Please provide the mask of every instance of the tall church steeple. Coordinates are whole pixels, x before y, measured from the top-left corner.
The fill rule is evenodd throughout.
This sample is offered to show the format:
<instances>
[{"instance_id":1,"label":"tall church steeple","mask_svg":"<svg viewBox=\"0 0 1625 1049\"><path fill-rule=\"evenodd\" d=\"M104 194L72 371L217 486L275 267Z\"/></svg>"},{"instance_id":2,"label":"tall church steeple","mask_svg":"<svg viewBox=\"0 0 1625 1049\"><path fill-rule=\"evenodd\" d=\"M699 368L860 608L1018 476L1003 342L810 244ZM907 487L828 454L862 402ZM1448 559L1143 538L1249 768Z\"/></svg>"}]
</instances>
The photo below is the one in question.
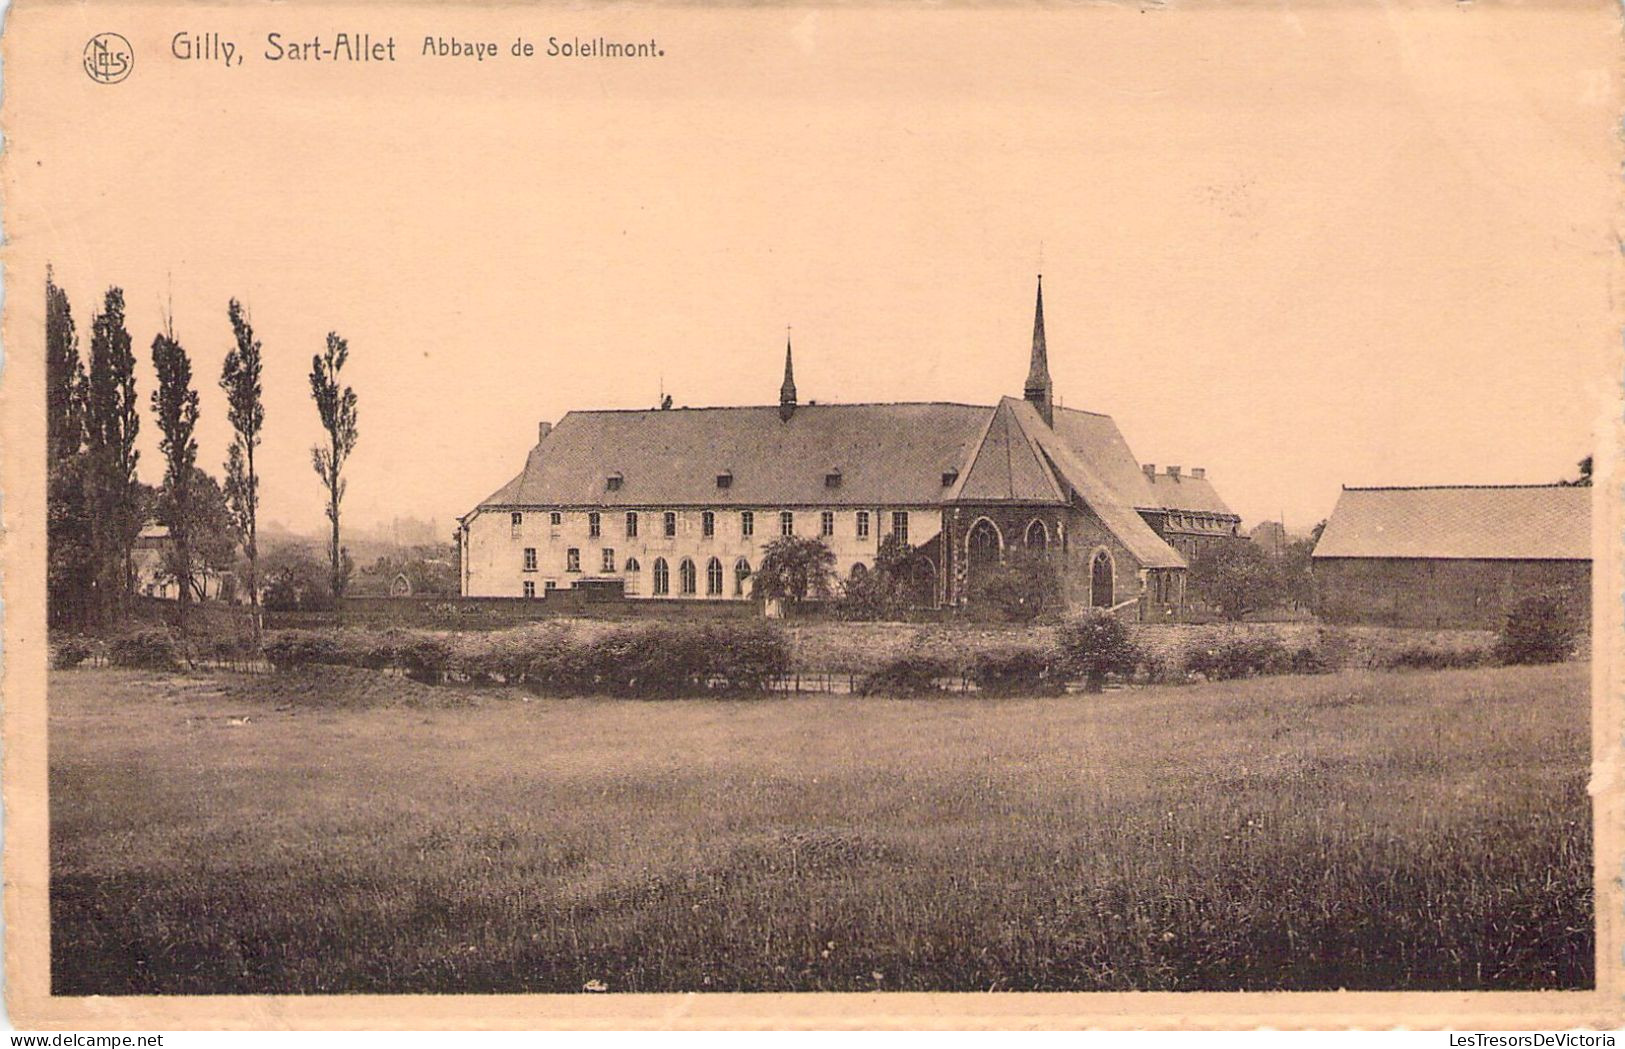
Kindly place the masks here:
<instances>
[{"instance_id":1,"label":"tall church steeple","mask_svg":"<svg viewBox=\"0 0 1625 1049\"><path fill-rule=\"evenodd\" d=\"M787 332L786 354L785 359L784 377L780 392L779 413L781 421L788 421L795 412L797 405L797 393L793 376L793 367L791 343Z\"/></svg>"},{"instance_id":2,"label":"tall church steeple","mask_svg":"<svg viewBox=\"0 0 1625 1049\"><path fill-rule=\"evenodd\" d=\"M1024 390L1024 398L1033 404L1045 423L1053 428L1053 387L1048 367L1044 324L1041 275L1039 274L1030 368Z\"/></svg>"}]
</instances>

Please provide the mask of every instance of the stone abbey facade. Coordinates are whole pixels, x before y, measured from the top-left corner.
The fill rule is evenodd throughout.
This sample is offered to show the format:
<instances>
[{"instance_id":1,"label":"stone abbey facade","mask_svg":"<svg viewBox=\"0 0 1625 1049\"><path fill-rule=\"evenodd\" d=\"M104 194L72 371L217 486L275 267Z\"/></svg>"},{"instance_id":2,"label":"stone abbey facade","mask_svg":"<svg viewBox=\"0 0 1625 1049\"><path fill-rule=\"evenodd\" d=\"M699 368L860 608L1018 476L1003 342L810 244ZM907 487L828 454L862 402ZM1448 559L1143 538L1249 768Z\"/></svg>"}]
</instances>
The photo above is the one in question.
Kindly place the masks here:
<instances>
[{"instance_id":1,"label":"stone abbey facade","mask_svg":"<svg viewBox=\"0 0 1625 1049\"><path fill-rule=\"evenodd\" d=\"M871 569L882 542L894 534L914 549L907 574L917 603L932 606L961 604L976 573L1019 549L1040 552L1055 562L1068 603L1114 609L1133 618L1167 618L1184 608L1187 560L1202 544L1235 539L1240 526L1202 471L1139 465L1111 417L1056 406L1049 371L1040 285L1025 395L985 406L948 403L800 404L788 346L778 406L568 412L554 427L544 422L522 472L460 519L463 595L545 599L551 590L604 588L637 600L747 600L751 577L769 543L783 535L817 536L831 548L841 577Z\"/></svg>"}]
</instances>

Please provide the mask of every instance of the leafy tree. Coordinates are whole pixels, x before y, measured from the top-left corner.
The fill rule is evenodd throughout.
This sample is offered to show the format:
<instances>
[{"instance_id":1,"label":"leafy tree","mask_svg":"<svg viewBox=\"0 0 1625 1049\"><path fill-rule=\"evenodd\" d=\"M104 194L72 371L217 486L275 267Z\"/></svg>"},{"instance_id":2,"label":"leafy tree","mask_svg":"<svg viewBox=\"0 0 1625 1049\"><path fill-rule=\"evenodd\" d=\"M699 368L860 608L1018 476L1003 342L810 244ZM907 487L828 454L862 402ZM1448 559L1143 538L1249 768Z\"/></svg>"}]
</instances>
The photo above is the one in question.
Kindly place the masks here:
<instances>
[{"instance_id":1,"label":"leafy tree","mask_svg":"<svg viewBox=\"0 0 1625 1049\"><path fill-rule=\"evenodd\" d=\"M1200 549L1190 565L1189 584L1198 599L1230 620L1239 622L1247 613L1271 607L1280 601L1281 584L1277 567L1258 545L1246 540L1235 540L1214 544Z\"/></svg>"},{"instance_id":2,"label":"leafy tree","mask_svg":"<svg viewBox=\"0 0 1625 1049\"><path fill-rule=\"evenodd\" d=\"M255 634L260 631L257 529L258 479L255 467L255 449L260 442L264 418L261 381L261 346L240 303L233 298L228 304L228 315L234 332L235 344L225 357L220 384L227 396L227 413L234 435L228 453L224 494L231 520L246 561L246 579Z\"/></svg>"},{"instance_id":3,"label":"leafy tree","mask_svg":"<svg viewBox=\"0 0 1625 1049\"><path fill-rule=\"evenodd\" d=\"M1574 595L1563 590L1554 589L1529 595L1517 602L1509 612L1493 647L1494 653L1501 661L1511 664L1538 664L1561 662L1574 653L1582 627L1582 621L1576 610L1577 602Z\"/></svg>"},{"instance_id":4,"label":"leafy tree","mask_svg":"<svg viewBox=\"0 0 1625 1049\"><path fill-rule=\"evenodd\" d=\"M194 467L182 498L175 498L176 486L167 485L158 498L157 516L169 529L171 536L184 533L188 539L185 549L174 543L167 549L162 568L168 578L183 587L190 587L191 596L200 601L207 597L206 582L211 573L217 576L234 568L238 545L235 523L220 484L202 469Z\"/></svg>"},{"instance_id":5,"label":"leafy tree","mask_svg":"<svg viewBox=\"0 0 1625 1049\"><path fill-rule=\"evenodd\" d=\"M1328 519L1322 519L1312 528L1309 539L1311 548L1319 542L1328 524Z\"/></svg>"},{"instance_id":6,"label":"leafy tree","mask_svg":"<svg viewBox=\"0 0 1625 1049\"><path fill-rule=\"evenodd\" d=\"M852 576L842 583L837 611L842 618L862 620L882 620L899 618L910 606L906 577L906 566L914 555L914 549L893 532L886 536L879 547L872 569Z\"/></svg>"},{"instance_id":7,"label":"leafy tree","mask_svg":"<svg viewBox=\"0 0 1625 1049\"><path fill-rule=\"evenodd\" d=\"M135 446L140 427L131 339L125 326L123 291L114 286L106 292L102 310L93 317L90 360L85 387L84 411L87 464L87 493L91 518L91 547L96 565L93 581L99 617L106 623L124 612L133 577L133 546L144 521L144 502L136 475L139 452Z\"/></svg>"},{"instance_id":8,"label":"leafy tree","mask_svg":"<svg viewBox=\"0 0 1625 1049\"><path fill-rule=\"evenodd\" d=\"M1314 602L1314 583L1312 571L1312 556L1315 540L1298 539L1288 542L1279 559L1280 584L1282 595L1296 609L1311 608Z\"/></svg>"},{"instance_id":9,"label":"leafy tree","mask_svg":"<svg viewBox=\"0 0 1625 1049\"><path fill-rule=\"evenodd\" d=\"M1061 666L1070 677L1084 677L1089 692L1101 692L1107 674L1125 675L1132 672L1139 658L1139 654L1124 623L1111 613L1101 609L1091 609L1064 622L1057 633Z\"/></svg>"},{"instance_id":10,"label":"leafy tree","mask_svg":"<svg viewBox=\"0 0 1625 1049\"><path fill-rule=\"evenodd\" d=\"M1588 487L1592 485L1594 456L1588 455L1577 462L1578 473L1574 479L1565 480L1558 483L1568 486L1577 486Z\"/></svg>"},{"instance_id":11,"label":"leafy tree","mask_svg":"<svg viewBox=\"0 0 1625 1049\"><path fill-rule=\"evenodd\" d=\"M324 611L333 607L330 573L307 548L291 544L272 548L266 553L261 566L264 591L263 606L268 611Z\"/></svg>"},{"instance_id":12,"label":"leafy tree","mask_svg":"<svg viewBox=\"0 0 1625 1049\"><path fill-rule=\"evenodd\" d=\"M156 336L151 348L157 385L150 398L161 434L159 446L166 463L162 495L163 503L169 507L168 520L172 550L171 564L178 584L178 617L180 629L184 633L194 587L190 529L192 518L190 503L193 488L197 454L195 430L199 412L198 394L191 386L192 373L189 357L170 331Z\"/></svg>"},{"instance_id":13,"label":"leafy tree","mask_svg":"<svg viewBox=\"0 0 1625 1049\"><path fill-rule=\"evenodd\" d=\"M967 595L967 605L973 612L1012 622L1028 622L1060 608L1062 603L1059 579L1052 564L1046 557L1033 551L1016 548L1008 551L1001 563L977 566L972 575Z\"/></svg>"},{"instance_id":14,"label":"leafy tree","mask_svg":"<svg viewBox=\"0 0 1625 1049\"><path fill-rule=\"evenodd\" d=\"M54 274L48 267L46 282L46 345L48 461L47 517L48 587L48 614L53 624L84 626L91 613L92 582L98 570L92 535L93 517L88 499L89 481L84 452L84 403L86 382L75 325L66 291L54 284Z\"/></svg>"},{"instance_id":15,"label":"leafy tree","mask_svg":"<svg viewBox=\"0 0 1625 1049\"><path fill-rule=\"evenodd\" d=\"M327 337L325 354L313 356L310 377L311 390L323 427L328 436L328 447L316 446L312 447L312 465L329 493L326 511L331 527L329 550L331 592L335 598L342 597L349 573L347 552L340 546L340 506L347 486L341 472L357 441L357 396L351 387L341 385L341 373L348 356L347 341L333 331Z\"/></svg>"},{"instance_id":16,"label":"leafy tree","mask_svg":"<svg viewBox=\"0 0 1625 1049\"><path fill-rule=\"evenodd\" d=\"M822 540L814 537L785 536L775 540L765 548L762 562L753 578L752 597L759 599L777 599L794 605L810 597L828 597L832 591L834 553Z\"/></svg>"}]
</instances>

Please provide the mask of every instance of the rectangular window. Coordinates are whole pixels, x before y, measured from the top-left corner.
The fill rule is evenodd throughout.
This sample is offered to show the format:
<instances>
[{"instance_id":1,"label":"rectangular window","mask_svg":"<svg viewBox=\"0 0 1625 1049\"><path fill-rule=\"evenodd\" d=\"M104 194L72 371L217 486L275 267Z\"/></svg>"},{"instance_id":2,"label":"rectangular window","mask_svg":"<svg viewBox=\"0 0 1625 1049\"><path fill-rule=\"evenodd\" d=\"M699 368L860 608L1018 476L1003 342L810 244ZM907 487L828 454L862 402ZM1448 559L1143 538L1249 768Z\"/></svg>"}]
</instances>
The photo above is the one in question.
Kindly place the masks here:
<instances>
[{"instance_id":1,"label":"rectangular window","mask_svg":"<svg viewBox=\"0 0 1625 1049\"><path fill-rule=\"evenodd\" d=\"M865 539L869 538L870 522L869 513L866 511L858 511L856 514L856 536L860 539Z\"/></svg>"},{"instance_id":2,"label":"rectangular window","mask_svg":"<svg viewBox=\"0 0 1625 1049\"><path fill-rule=\"evenodd\" d=\"M562 522L562 513L558 511L554 511L550 513L550 526L553 528L557 528L561 526Z\"/></svg>"},{"instance_id":3,"label":"rectangular window","mask_svg":"<svg viewBox=\"0 0 1625 1049\"><path fill-rule=\"evenodd\" d=\"M534 580L525 580L523 583L523 597L529 599L534 599L536 596L536 589Z\"/></svg>"},{"instance_id":4,"label":"rectangular window","mask_svg":"<svg viewBox=\"0 0 1625 1049\"><path fill-rule=\"evenodd\" d=\"M831 511L822 511L820 517L820 535L824 537L829 537L833 536L835 528L835 514Z\"/></svg>"},{"instance_id":5,"label":"rectangular window","mask_svg":"<svg viewBox=\"0 0 1625 1049\"><path fill-rule=\"evenodd\" d=\"M754 533L754 515L752 511L747 510L741 512L740 522L741 524L741 535L745 537L751 537Z\"/></svg>"},{"instance_id":6,"label":"rectangular window","mask_svg":"<svg viewBox=\"0 0 1625 1049\"><path fill-rule=\"evenodd\" d=\"M594 511L588 513L589 537L596 538L601 536L601 516L599 512Z\"/></svg>"},{"instance_id":7,"label":"rectangular window","mask_svg":"<svg viewBox=\"0 0 1625 1049\"><path fill-rule=\"evenodd\" d=\"M702 536L709 539L715 535L715 514L711 511L704 511L702 514Z\"/></svg>"},{"instance_id":8,"label":"rectangular window","mask_svg":"<svg viewBox=\"0 0 1625 1049\"><path fill-rule=\"evenodd\" d=\"M674 537L676 534L677 516L675 512L665 512L663 516L663 532L666 537Z\"/></svg>"},{"instance_id":9,"label":"rectangular window","mask_svg":"<svg viewBox=\"0 0 1625 1049\"><path fill-rule=\"evenodd\" d=\"M546 591L552 591L557 589L558 584L556 580L550 580L545 581L544 586Z\"/></svg>"},{"instance_id":10,"label":"rectangular window","mask_svg":"<svg viewBox=\"0 0 1625 1049\"><path fill-rule=\"evenodd\" d=\"M537 553L536 548L525 548L523 554L523 561L524 571L529 572L533 572L537 570Z\"/></svg>"},{"instance_id":11,"label":"rectangular window","mask_svg":"<svg viewBox=\"0 0 1625 1049\"><path fill-rule=\"evenodd\" d=\"M614 548L603 548L601 552L601 567L603 572L608 573L613 573L615 569L616 560Z\"/></svg>"},{"instance_id":12,"label":"rectangular window","mask_svg":"<svg viewBox=\"0 0 1625 1049\"><path fill-rule=\"evenodd\" d=\"M569 548L567 551L567 563L566 570L569 572L580 572L580 552L578 548Z\"/></svg>"},{"instance_id":13,"label":"rectangular window","mask_svg":"<svg viewBox=\"0 0 1625 1049\"><path fill-rule=\"evenodd\" d=\"M515 511L510 514L511 527L510 534L512 538L519 538L522 532L523 516L522 512Z\"/></svg>"},{"instance_id":14,"label":"rectangular window","mask_svg":"<svg viewBox=\"0 0 1625 1049\"><path fill-rule=\"evenodd\" d=\"M638 514L635 512L628 512L625 516L625 533L628 538L635 538L638 534Z\"/></svg>"},{"instance_id":15,"label":"rectangular window","mask_svg":"<svg viewBox=\"0 0 1625 1049\"><path fill-rule=\"evenodd\" d=\"M790 511L782 511L780 514L780 524L781 536L789 537L794 535L794 514Z\"/></svg>"},{"instance_id":16,"label":"rectangular window","mask_svg":"<svg viewBox=\"0 0 1625 1049\"><path fill-rule=\"evenodd\" d=\"M892 516L892 532L901 543L907 543L909 532L909 515L907 511L893 511Z\"/></svg>"}]
</instances>

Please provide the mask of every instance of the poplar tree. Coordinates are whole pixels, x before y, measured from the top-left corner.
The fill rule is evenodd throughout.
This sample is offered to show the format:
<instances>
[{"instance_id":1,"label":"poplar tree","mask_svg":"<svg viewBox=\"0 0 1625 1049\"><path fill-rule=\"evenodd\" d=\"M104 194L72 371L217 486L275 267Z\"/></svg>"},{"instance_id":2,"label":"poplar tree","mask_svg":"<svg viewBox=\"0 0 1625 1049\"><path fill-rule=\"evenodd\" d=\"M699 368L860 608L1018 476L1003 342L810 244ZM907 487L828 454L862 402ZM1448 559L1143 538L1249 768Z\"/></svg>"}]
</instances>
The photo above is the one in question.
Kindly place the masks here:
<instances>
[{"instance_id":1,"label":"poplar tree","mask_svg":"<svg viewBox=\"0 0 1625 1049\"><path fill-rule=\"evenodd\" d=\"M313 355L310 377L311 390L323 427L329 437L327 446L312 446L312 464L328 493L326 513L331 525L329 552L332 593L336 603L342 597L348 575L348 554L340 545L340 506L347 487L341 471L357 440L357 398L352 388L341 385L341 373L348 356L347 341L332 331L327 336L325 354Z\"/></svg>"},{"instance_id":2,"label":"poplar tree","mask_svg":"<svg viewBox=\"0 0 1625 1049\"><path fill-rule=\"evenodd\" d=\"M91 583L96 571L86 484L84 414L85 378L75 323L66 291L55 284L51 267L46 270L47 491L48 618L53 625L83 627L90 612Z\"/></svg>"},{"instance_id":3,"label":"poplar tree","mask_svg":"<svg viewBox=\"0 0 1625 1049\"><path fill-rule=\"evenodd\" d=\"M257 475L255 467L255 449L260 442L264 418L261 382L261 347L240 303L234 298L229 302L228 311L236 342L225 358L220 383L227 396L228 418L234 433L226 465L225 496L234 528L248 565L247 581L254 630L257 636L261 627L259 603L257 531Z\"/></svg>"},{"instance_id":4,"label":"poplar tree","mask_svg":"<svg viewBox=\"0 0 1625 1049\"><path fill-rule=\"evenodd\" d=\"M132 557L133 545L143 523L144 499L135 473L140 454L134 445L140 428L131 339L125 327L123 289L111 286L105 294L102 310L93 317L90 362L85 383L84 420L86 440L86 488L91 514L91 544L95 565L93 583L99 615L105 623L121 614L125 608L133 574Z\"/></svg>"},{"instance_id":5,"label":"poplar tree","mask_svg":"<svg viewBox=\"0 0 1625 1049\"><path fill-rule=\"evenodd\" d=\"M186 628L187 610L193 596L192 517L191 505L197 454L195 430L199 412L199 398L192 386L192 371L189 357L170 330L155 337L152 346L152 355L157 384L151 396L152 408L162 435L158 446L166 460L163 499L172 548L169 561L178 585L178 617L181 630Z\"/></svg>"}]
</instances>

